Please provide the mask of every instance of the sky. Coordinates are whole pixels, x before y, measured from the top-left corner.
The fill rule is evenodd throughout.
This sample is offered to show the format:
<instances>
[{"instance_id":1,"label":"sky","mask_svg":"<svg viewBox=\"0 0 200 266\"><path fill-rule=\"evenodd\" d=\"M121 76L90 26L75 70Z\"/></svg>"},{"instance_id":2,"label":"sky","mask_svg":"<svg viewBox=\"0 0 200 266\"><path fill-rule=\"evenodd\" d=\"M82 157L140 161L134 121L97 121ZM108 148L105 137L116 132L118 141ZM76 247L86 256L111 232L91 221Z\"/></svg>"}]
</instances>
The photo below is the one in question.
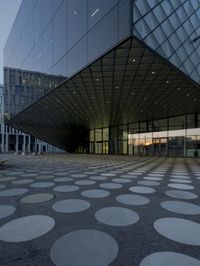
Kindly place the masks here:
<instances>
[{"instance_id":1,"label":"sky","mask_svg":"<svg viewBox=\"0 0 200 266\"><path fill-rule=\"evenodd\" d=\"M3 49L7 39L12 26L16 16L22 0L0 0L0 83L4 84L3 83Z\"/></svg>"}]
</instances>

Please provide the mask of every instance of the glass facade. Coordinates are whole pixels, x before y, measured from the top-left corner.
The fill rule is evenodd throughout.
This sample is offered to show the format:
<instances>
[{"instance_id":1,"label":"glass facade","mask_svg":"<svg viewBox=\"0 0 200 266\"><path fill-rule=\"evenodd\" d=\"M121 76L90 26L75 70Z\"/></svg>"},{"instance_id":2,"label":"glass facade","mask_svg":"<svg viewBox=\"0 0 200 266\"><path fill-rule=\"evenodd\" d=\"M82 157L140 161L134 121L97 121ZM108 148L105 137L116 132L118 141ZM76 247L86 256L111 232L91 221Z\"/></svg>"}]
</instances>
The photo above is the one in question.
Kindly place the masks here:
<instances>
[{"instance_id":1,"label":"glass facade","mask_svg":"<svg viewBox=\"0 0 200 266\"><path fill-rule=\"evenodd\" d=\"M90 129L90 153L103 154L140 155L146 156L150 155L163 156L188 157L200 157L200 114L192 114L188 115L180 116L170 118L122 125L106 128Z\"/></svg>"},{"instance_id":2,"label":"glass facade","mask_svg":"<svg viewBox=\"0 0 200 266\"><path fill-rule=\"evenodd\" d=\"M200 82L200 40L195 40L200 34L200 2L197 0L161 0L163 1L155 0L145 1L135 0L133 7L133 35L135 36L144 42L159 54L182 71L199 84Z\"/></svg>"},{"instance_id":3,"label":"glass facade","mask_svg":"<svg viewBox=\"0 0 200 266\"><path fill-rule=\"evenodd\" d=\"M200 43L198 39L200 32L200 1L179 0L175 1L171 0L108 0L23 0L18 14L5 47L4 54L5 108L8 117L15 126L71 152L88 152L100 154L159 155L199 157L200 127L199 107Z\"/></svg>"},{"instance_id":4,"label":"glass facade","mask_svg":"<svg viewBox=\"0 0 200 266\"><path fill-rule=\"evenodd\" d=\"M131 8L131 1L115 0L55 0L33 0L29 1L23 0L18 14L4 49L4 66L7 67L39 72L52 75L61 75L66 77L70 77L88 64L96 59L119 42L131 34L130 12ZM126 12L126 18L122 17L122 11Z\"/></svg>"}]
</instances>

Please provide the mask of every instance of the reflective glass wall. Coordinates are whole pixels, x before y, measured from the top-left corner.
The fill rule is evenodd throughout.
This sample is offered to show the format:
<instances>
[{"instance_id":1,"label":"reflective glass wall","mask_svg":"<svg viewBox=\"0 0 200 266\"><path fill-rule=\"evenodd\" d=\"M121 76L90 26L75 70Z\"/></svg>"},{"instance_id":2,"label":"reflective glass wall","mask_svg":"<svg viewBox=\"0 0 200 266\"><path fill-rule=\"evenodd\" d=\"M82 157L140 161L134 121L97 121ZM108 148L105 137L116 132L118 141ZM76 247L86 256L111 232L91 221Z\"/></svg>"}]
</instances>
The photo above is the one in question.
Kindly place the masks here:
<instances>
[{"instance_id":1,"label":"reflective glass wall","mask_svg":"<svg viewBox=\"0 0 200 266\"><path fill-rule=\"evenodd\" d=\"M137 155L175 156L180 157L200 157L200 114L192 114L188 115L144 122L141 122L110 127L111 128L91 129L90 132L90 153L103 154L114 154Z\"/></svg>"},{"instance_id":2,"label":"reflective glass wall","mask_svg":"<svg viewBox=\"0 0 200 266\"><path fill-rule=\"evenodd\" d=\"M30 71L34 71L48 74L69 77L106 52L122 40L131 35L131 23L132 1L130 0L41 0L23 0L18 14L4 49L4 66L12 68L17 68Z\"/></svg>"},{"instance_id":3,"label":"reflective glass wall","mask_svg":"<svg viewBox=\"0 0 200 266\"><path fill-rule=\"evenodd\" d=\"M200 83L199 74L200 76L200 40L198 37L200 34L200 0L142 0L133 0L133 34L144 42L159 54L168 60L178 68L197 82Z\"/></svg>"},{"instance_id":4,"label":"reflective glass wall","mask_svg":"<svg viewBox=\"0 0 200 266\"><path fill-rule=\"evenodd\" d=\"M131 17L132 9L132 0L30 0L23 0L10 34L4 49L4 69L5 97L6 98L5 107L10 116L19 112L59 84L91 63L132 34L132 21ZM30 82L25 78L31 76L35 83L27 86ZM20 94L21 99L18 100L19 93L14 93L18 90L25 91ZM47 79L54 80L49 87ZM15 103L17 107L11 108ZM25 97L29 98L26 101Z\"/></svg>"}]
</instances>

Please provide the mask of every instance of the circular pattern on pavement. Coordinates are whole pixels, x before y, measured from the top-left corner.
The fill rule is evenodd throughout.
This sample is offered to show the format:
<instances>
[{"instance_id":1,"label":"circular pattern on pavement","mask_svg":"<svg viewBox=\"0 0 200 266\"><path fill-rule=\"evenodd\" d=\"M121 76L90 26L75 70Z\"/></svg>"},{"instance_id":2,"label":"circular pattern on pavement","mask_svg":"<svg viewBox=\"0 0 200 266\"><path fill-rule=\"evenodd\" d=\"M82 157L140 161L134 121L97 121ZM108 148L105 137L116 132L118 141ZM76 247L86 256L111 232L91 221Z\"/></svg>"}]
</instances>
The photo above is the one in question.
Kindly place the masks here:
<instances>
[{"instance_id":1,"label":"circular pattern on pavement","mask_svg":"<svg viewBox=\"0 0 200 266\"><path fill-rule=\"evenodd\" d=\"M171 182L178 183L186 184L188 183L192 183L192 181L183 179L179 179L173 178L175 179L172 178L168 180Z\"/></svg>"},{"instance_id":2,"label":"circular pattern on pavement","mask_svg":"<svg viewBox=\"0 0 200 266\"><path fill-rule=\"evenodd\" d=\"M39 175L37 174L31 173L28 173L20 175L20 177L28 177L26 178L31 177L35 177Z\"/></svg>"},{"instance_id":3,"label":"circular pattern on pavement","mask_svg":"<svg viewBox=\"0 0 200 266\"><path fill-rule=\"evenodd\" d=\"M37 188L45 188L54 186L56 184L53 182L36 182L38 183L34 183L30 185L30 187Z\"/></svg>"},{"instance_id":4,"label":"circular pattern on pavement","mask_svg":"<svg viewBox=\"0 0 200 266\"><path fill-rule=\"evenodd\" d=\"M121 184L113 183L103 183L98 186L105 189L118 189L122 188L122 185Z\"/></svg>"},{"instance_id":5,"label":"circular pattern on pavement","mask_svg":"<svg viewBox=\"0 0 200 266\"><path fill-rule=\"evenodd\" d=\"M200 245L200 224L189 220L177 218L173 218L169 217L171 218L162 218L155 221L153 225L155 230L160 234L169 239L183 244L194 245Z\"/></svg>"},{"instance_id":6,"label":"circular pattern on pavement","mask_svg":"<svg viewBox=\"0 0 200 266\"><path fill-rule=\"evenodd\" d=\"M12 184L21 184L19 185L23 184L26 184L31 183L35 180L31 179L20 179L22 180L18 180L12 181Z\"/></svg>"},{"instance_id":7,"label":"circular pattern on pavement","mask_svg":"<svg viewBox=\"0 0 200 266\"><path fill-rule=\"evenodd\" d=\"M138 193L149 194L154 193L157 191L153 188L149 187L137 186L132 186L134 187L130 187L129 190L129 191Z\"/></svg>"},{"instance_id":8,"label":"circular pattern on pavement","mask_svg":"<svg viewBox=\"0 0 200 266\"><path fill-rule=\"evenodd\" d=\"M75 191L79 189L79 187L74 185L60 185L62 186L57 186L53 188L54 191L59 192L71 192Z\"/></svg>"},{"instance_id":9,"label":"circular pattern on pavement","mask_svg":"<svg viewBox=\"0 0 200 266\"><path fill-rule=\"evenodd\" d=\"M5 175L9 176L12 176L24 174L24 172L16 171L12 172L10 172Z\"/></svg>"},{"instance_id":10,"label":"circular pattern on pavement","mask_svg":"<svg viewBox=\"0 0 200 266\"><path fill-rule=\"evenodd\" d=\"M120 183L130 183L131 181L131 180L123 178L116 178L112 179L113 182Z\"/></svg>"},{"instance_id":11,"label":"circular pattern on pavement","mask_svg":"<svg viewBox=\"0 0 200 266\"><path fill-rule=\"evenodd\" d=\"M180 253L163 251L164 252L159 252L153 253L145 257L141 262L139 266L151 266L149 265L156 266L169 266L167 265L174 266L199 266L200 264L200 260L198 260L194 258Z\"/></svg>"},{"instance_id":12,"label":"circular pattern on pavement","mask_svg":"<svg viewBox=\"0 0 200 266\"><path fill-rule=\"evenodd\" d=\"M111 177L116 176L116 174L112 173L103 173L101 174L102 176Z\"/></svg>"},{"instance_id":13,"label":"circular pattern on pavement","mask_svg":"<svg viewBox=\"0 0 200 266\"><path fill-rule=\"evenodd\" d=\"M110 192L106 191L107 190L97 189L89 189L91 190L86 190L82 192L81 193L82 196L89 198L101 198L106 197L110 195Z\"/></svg>"},{"instance_id":14,"label":"circular pattern on pavement","mask_svg":"<svg viewBox=\"0 0 200 266\"><path fill-rule=\"evenodd\" d=\"M158 177L164 177L164 174L151 173L147 175L151 176L155 177L153 176Z\"/></svg>"},{"instance_id":15,"label":"circular pattern on pavement","mask_svg":"<svg viewBox=\"0 0 200 266\"><path fill-rule=\"evenodd\" d=\"M137 184L141 185L150 186L158 186L161 184L159 183L154 181L150 181L140 180L142 181L138 181Z\"/></svg>"},{"instance_id":16,"label":"circular pattern on pavement","mask_svg":"<svg viewBox=\"0 0 200 266\"><path fill-rule=\"evenodd\" d=\"M174 198L183 199L195 199L199 197L195 194L187 191L175 190L169 190L165 192L166 195Z\"/></svg>"},{"instance_id":17,"label":"circular pattern on pavement","mask_svg":"<svg viewBox=\"0 0 200 266\"><path fill-rule=\"evenodd\" d=\"M53 261L56 265L62 266L66 266L70 261L70 266L75 266L79 265L84 266L106 266L110 264L116 257L118 253L118 246L116 241L109 235L103 232L95 230L77 230L64 235L57 240L53 245L51 249L51 257Z\"/></svg>"},{"instance_id":18,"label":"circular pattern on pavement","mask_svg":"<svg viewBox=\"0 0 200 266\"><path fill-rule=\"evenodd\" d=\"M82 186L87 185L92 185L96 183L95 181L89 180L81 180L73 182L77 185L84 185Z\"/></svg>"},{"instance_id":19,"label":"circular pattern on pavement","mask_svg":"<svg viewBox=\"0 0 200 266\"><path fill-rule=\"evenodd\" d=\"M0 184L0 189L2 189L6 188L6 185L4 185Z\"/></svg>"},{"instance_id":20,"label":"circular pattern on pavement","mask_svg":"<svg viewBox=\"0 0 200 266\"><path fill-rule=\"evenodd\" d=\"M14 213L16 209L16 208L10 205L0 205L0 219L2 219Z\"/></svg>"},{"instance_id":21,"label":"circular pattern on pavement","mask_svg":"<svg viewBox=\"0 0 200 266\"><path fill-rule=\"evenodd\" d=\"M150 177L145 177L142 179L153 181L159 181L164 180L162 178L158 177L152 177L148 176Z\"/></svg>"},{"instance_id":22,"label":"circular pattern on pavement","mask_svg":"<svg viewBox=\"0 0 200 266\"><path fill-rule=\"evenodd\" d=\"M36 179L43 180L52 179L56 177L52 175L40 175L42 176L37 176Z\"/></svg>"},{"instance_id":23,"label":"circular pattern on pavement","mask_svg":"<svg viewBox=\"0 0 200 266\"><path fill-rule=\"evenodd\" d=\"M21 202L24 203L29 203L31 204L36 203L40 203L52 200L55 196L53 194L47 193L38 193L34 194L28 195L20 199Z\"/></svg>"},{"instance_id":24,"label":"circular pattern on pavement","mask_svg":"<svg viewBox=\"0 0 200 266\"><path fill-rule=\"evenodd\" d=\"M124 195L120 195L116 197L116 200L121 203L131 205L144 205L149 203L150 201L149 199L143 196L138 195L126 194L122 194Z\"/></svg>"},{"instance_id":25,"label":"circular pattern on pavement","mask_svg":"<svg viewBox=\"0 0 200 266\"><path fill-rule=\"evenodd\" d=\"M178 201L174 201L170 200L172 201L165 201L161 203L161 206L165 209L169 211L170 211L181 214L191 215L195 215L200 214L200 207L197 205L186 202Z\"/></svg>"},{"instance_id":26,"label":"circular pattern on pavement","mask_svg":"<svg viewBox=\"0 0 200 266\"><path fill-rule=\"evenodd\" d=\"M28 241L34 239L43 235L47 233L54 227L55 223L54 219L48 216L42 215L33 215L31 216L21 217L13 220L7 223L0 227L0 240L6 241L9 242L17 242Z\"/></svg>"},{"instance_id":27,"label":"circular pattern on pavement","mask_svg":"<svg viewBox=\"0 0 200 266\"><path fill-rule=\"evenodd\" d=\"M88 178L92 179L90 180L101 181L106 180L109 178L102 176L93 176Z\"/></svg>"},{"instance_id":28,"label":"circular pattern on pavement","mask_svg":"<svg viewBox=\"0 0 200 266\"><path fill-rule=\"evenodd\" d=\"M0 182L5 181L5 182L15 180L17 178L15 177L2 177L4 178L0 178Z\"/></svg>"},{"instance_id":29,"label":"circular pattern on pavement","mask_svg":"<svg viewBox=\"0 0 200 266\"><path fill-rule=\"evenodd\" d=\"M108 207L97 210L95 214L95 218L100 222L107 225L116 226L126 226L131 225L135 223L139 220L139 216L136 212L126 208L118 207Z\"/></svg>"},{"instance_id":30,"label":"circular pattern on pavement","mask_svg":"<svg viewBox=\"0 0 200 266\"><path fill-rule=\"evenodd\" d=\"M175 183L171 183L167 185L169 186L168 187L179 189L185 190L189 190L194 189L194 187L190 185L180 184Z\"/></svg>"},{"instance_id":31,"label":"circular pattern on pavement","mask_svg":"<svg viewBox=\"0 0 200 266\"><path fill-rule=\"evenodd\" d=\"M58 182L68 182L73 181L73 178L67 177L61 177L53 179L53 181Z\"/></svg>"},{"instance_id":32,"label":"circular pattern on pavement","mask_svg":"<svg viewBox=\"0 0 200 266\"><path fill-rule=\"evenodd\" d=\"M0 196L16 196L27 193L29 190L24 188L14 188L10 189L7 189L0 191Z\"/></svg>"},{"instance_id":33,"label":"circular pattern on pavement","mask_svg":"<svg viewBox=\"0 0 200 266\"><path fill-rule=\"evenodd\" d=\"M79 199L68 199L66 200L59 201L55 203L54 203L52 207L54 211L60 212L63 213L74 213L83 211L89 208L90 207L90 203L88 201Z\"/></svg>"},{"instance_id":34,"label":"circular pattern on pavement","mask_svg":"<svg viewBox=\"0 0 200 266\"><path fill-rule=\"evenodd\" d=\"M124 174L126 175L120 175L121 178L134 179L138 178L139 177L134 175L130 175Z\"/></svg>"},{"instance_id":35,"label":"circular pattern on pavement","mask_svg":"<svg viewBox=\"0 0 200 266\"><path fill-rule=\"evenodd\" d=\"M182 179L190 179L190 177L189 176L175 175L171 175L171 178Z\"/></svg>"},{"instance_id":36,"label":"circular pattern on pavement","mask_svg":"<svg viewBox=\"0 0 200 266\"><path fill-rule=\"evenodd\" d=\"M69 176L76 178L82 178L88 176L85 174L72 174Z\"/></svg>"}]
</instances>

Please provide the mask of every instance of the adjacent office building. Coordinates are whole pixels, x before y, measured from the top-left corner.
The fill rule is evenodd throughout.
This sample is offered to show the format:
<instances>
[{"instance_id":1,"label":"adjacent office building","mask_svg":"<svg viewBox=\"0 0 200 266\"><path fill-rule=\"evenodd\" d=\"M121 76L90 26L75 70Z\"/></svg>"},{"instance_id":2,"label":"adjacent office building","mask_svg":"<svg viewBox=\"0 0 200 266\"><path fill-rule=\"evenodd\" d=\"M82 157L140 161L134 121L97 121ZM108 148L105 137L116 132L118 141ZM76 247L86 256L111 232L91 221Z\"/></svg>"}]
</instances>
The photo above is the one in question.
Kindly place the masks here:
<instances>
[{"instance_id":1,"label":"adjacent office building","mask_svg":"<svg viewBox=\"0 0 200 266\"><path fill-rule=\"evenodd\" d=\"M19 11L4 50L4 58L5 88L7 96L6 109L8 113L7 123L24 132L70 152L87 152L101 154L158 155L200 157L200 2L196 0L143 0L28 0L23 0ZM19 86L13 89L12 82L13 75L19 79ZM18 106L14 111L10 106L11 101L19 101ZM19 99L17 91L25 95Z\"/></svg>"},{"instance_id":2,"label":"adjacent office building","mask_svg":"<svg viewBox=\"0 0 200 266\"><path fill-rule=\"evenodd\" d=\"M44 152L60 152L60 150L59 149L40 140L36 139L32 136L26 134L4 123L4 120L8 118L8 113L4 108L4 104L7 95L4 90L4 88L2 84L0 84L0 153L12 153L19 154L34 153L38 153L40 154ZM13 103L9 106L15 110L15 109L19 107L14 103ZM19 96L16 92L16 96L14 93L13 97L15 97ZM23 97L23 94L20 96Z\"/></svg>"}]
</instances>

